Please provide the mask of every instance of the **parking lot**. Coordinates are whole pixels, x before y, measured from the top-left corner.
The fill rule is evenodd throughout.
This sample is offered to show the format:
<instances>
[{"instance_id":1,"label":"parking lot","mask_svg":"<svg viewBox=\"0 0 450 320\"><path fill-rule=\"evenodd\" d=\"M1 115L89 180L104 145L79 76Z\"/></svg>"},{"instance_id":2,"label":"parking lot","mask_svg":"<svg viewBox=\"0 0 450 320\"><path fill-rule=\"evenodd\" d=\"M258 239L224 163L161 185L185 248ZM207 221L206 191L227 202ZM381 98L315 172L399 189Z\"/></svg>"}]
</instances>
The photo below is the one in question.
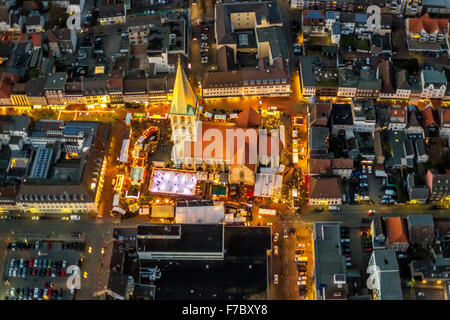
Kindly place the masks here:
<instances>
[{"instance_id":1,"label":"parking lot","mask_svg":"<svg viewBox=\"0 0 450 320\"><path fill-rule=\"evenodd\" d=\"M353 295L358 295L367 294L365 285L367 277L366 271L372 250L372 247L368 227L360 228L362 227L350 228L345 226L341 226L341 241L342 253L344 256L346 267L348 271L349 283L349 289Z\"/></svg>"},{"instance_id":2,"label":"parking lot","mask_svg":"<svg viewBox=\"0 0 450 320\"><path fill-rule=\"evenodd\" d=\"M83 238L78 236L71 238L54 240L50 239L46 240L29 238L15 238L9 239L5 242L4 255L2 270L3 281L0 287L0 298L14 300L66 300L74 298L75 291L68 289L66 282L68 277L67 268L71 265L76 265L81 266L84 258L82 254L84 250L84 243Z\"/></svg>"},{"instance_id":3,"label":"parking lot","mask_svg":"<svg viewBox=\"0 0 450 320\"><path fill-rule=\"evenodd\" d=\"M364 203L371 204L394 205L396 202L396 188L388 185L385 178L375 177L372 165L362 165L361 171L354 170L352 173L353 182L348 184L348 191L345 192L345 202L352 204Z\"/></svg>"}]
</instances>

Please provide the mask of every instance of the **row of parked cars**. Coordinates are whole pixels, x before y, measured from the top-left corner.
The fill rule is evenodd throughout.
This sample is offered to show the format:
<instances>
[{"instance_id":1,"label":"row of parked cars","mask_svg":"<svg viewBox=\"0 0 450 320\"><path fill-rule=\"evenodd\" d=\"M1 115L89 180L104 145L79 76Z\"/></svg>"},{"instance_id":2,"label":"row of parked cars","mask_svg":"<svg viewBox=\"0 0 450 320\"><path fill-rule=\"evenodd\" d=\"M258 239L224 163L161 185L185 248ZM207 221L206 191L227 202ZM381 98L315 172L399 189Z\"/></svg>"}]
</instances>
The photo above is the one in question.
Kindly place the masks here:
<instances>
[{"instance_id":1,"label":"row of parked cars","mask_svg":"<svg viewBox=\"0 0 450 320\"><path fill-rule=\"evenodd\" d=\"M297 283L299 290L299 299L305 299L307 292L307 269L308 259L305 255L305 244L303 243L297 243L296 245L294 262L296 263L296 267L298 272L298 278Z\"/></svg>"},{"instance_id":2,"label":"row of parked cars","mask_svg":"<svg viewBox=\"0 0 450 320\"><path fill-rule=\"evenodd\" d=\"M61 248L63 250L75 250L84 251L85 247L85 243L79 242L63 242Z\"/></svg>"},{"instance_id":3,"label":"row of parked cars","mask_svg":"<svg viewBox=\"0 0 450 320\"><path fill-rule=\"evenodd\" d=\"M208 29L209 29L207 25L203 23L201 23L201 63L207 63L208 61L208 55L207 57L208 47L209 47L207 42L208 38L207 35Z\"/></svg>"},{"instance_id":4,"label":"row of parked cars","mask_svg":"<svg viewBox=\"0 0 450 320\"><path fill-rule=\"evenodd\" d=\"M361 241L364 253L371 253L373 250L372 241L369 231L363 230L365 231L361 231Z\"/></svg>"},{"instance_id":5,"label":"row of parked cars","mask_svg":"<svg viewBox=\"0 0 450 320\"><path fill-rule=\"evenodd\" d=\"M21 260L11 259L8 273L8 277L18 277L25 278L29 276L52 277L52 278L59 277L65 277L66 273L67 261L54 261L45 259L38 259L30 258L29 260L19 259Z\"/></svg>"},{"instance_id":6,"label":"row of parked cars","mask_svg":"<svg viewBox=\"0 0 450 320\"><path fill-rule=\"evenodd\" d=\"M51 287L39 288L28 288L30 287L22 288L11 288L9 292L7 299L12 300L62 300L64 295L64 291L62 288L54 289L50 286Z\"/></svg>"},{"instance_id":7,"label":"row of parked cars","mask_svg":"<svg viewBox=\"0 0 450 320\"><path fill-rule=\"evenodd\" d=\"M40 246L40 244L39 240L35 241L13 241L8 243L7 246L7 250L14 251L30 249L39 250Z\"/></svg>"},{"instance_id":8,"label":"row of parked cars","mask_svg":"<svg viewBox=\"0 0 450 320\"><path fill-rule=\"evenodd\" d=\"M352 266L352 262L350 244L350 231L348 227L342 226L341 227L341 243L342 253L345 258L345 264L347 269L351 268Z\"/></svg>"},{"instance_id":9,"label":"row of parked cars","mask_svg":"<svg viewBox=\"0 0 450 320\"><path fill-rule=\"evenodd\" d=\"M381 198L380 203L383 204L395 204L396 200L396 188L392 186L388 186L387 183L386 178L382 178L382 186L380 187L380 191L384 191L384 194L381 196L379 197Z\"/></svg>"}]
</instances>

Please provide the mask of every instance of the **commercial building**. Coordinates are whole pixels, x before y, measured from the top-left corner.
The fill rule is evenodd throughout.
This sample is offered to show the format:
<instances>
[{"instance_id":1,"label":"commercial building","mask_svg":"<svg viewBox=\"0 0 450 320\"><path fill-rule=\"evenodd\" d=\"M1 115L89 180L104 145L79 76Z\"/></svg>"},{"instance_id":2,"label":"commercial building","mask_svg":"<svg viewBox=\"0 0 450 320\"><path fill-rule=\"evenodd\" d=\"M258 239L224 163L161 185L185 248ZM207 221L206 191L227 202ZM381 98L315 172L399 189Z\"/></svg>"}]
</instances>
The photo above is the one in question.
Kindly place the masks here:
<instances>
[{"instance_id":1,"label":"commercial building","mask_svg":"<svg viewBox=\"0 0 450 320\"><path fill-rule=\"evenodd\" d=\"M338 82L338 72L335 58L320 56L302 56L300 59L300 76L302 95L307 96L314 96L334 97L337 95L339 83Z\"/></svg>"},{"instance_id":2,"label":"commercial building","mask_svg":"<svg viewBox=\"0 0 450 320\"><path fill-rule=\"evenodd\" d=\"M315 296L317 300L347 300L348 288L344 258L341 251L340 230L340 224L336 222L323 223L319 222L315 222L313 231L314 251L314 284Z\"/></svg>"},{"instance_id":3,"label":"commercial building","mask_svg":"<svg viewBox=\"0 0 450 320\"><path fill-rule=\"evenodd\" d=\"M430 191L429 198L430 201L438 201L449 200L450 196L450 173L445 174L441 174L435 173L430 170L428 170L425 178L425 182Z\"/></svg>"},{"instance_id":4,"label":"commercial building","mask_svg":"<svg viewBox=\"0 0 450 320\"><path fill-rule=\"evenodd\" d=\"M238 61L238 53L248 54L257 55L258 59L268 58L270 66L276 58L288 59L288 51L282 27L283 23L277 2L268 2L227 3L217 3L215 7L215 37L218 51L221 47L226 46L232 49L235 63Z\"/></svg>"},{"instance_id":5,"label":"commercial building","mask_svg":"<svg viewBox=\"0 0 450 320\"><path fill-rule=\"evenodd\" d=\"M374 300L403 300L403 297L397 260L394 249L377 249L372 252L371 257L369 261L370 279L372 287Z\"/></svg>"},{"instance_id":6,"label":"commercial building","mask_svg":"<svg viewBox=\"0 0 450 320\"><path fill-rule=\"evenodd\" d=\"M318 176L314 176L309 178L309 205L338 205L342 204L342 188L341 181L340 177Z\"/></svg>"},{"instance_id":7,"label":"commercial building","mask_svg":"<svg viewBox=\"0 0 450 320\"><path fill-rule=\"evenodd\" d=\"M386 244L387 248L392 249L396 252L406 252L409 246L409 243L407 234L406 223L402 217L390 217L385 219L387 238Z\"/></svg>"},{"instance_id":8,"label":"commercial building","mask_svg":"<svg viewBox=\"0 0 450 320\"><path fill-rule=\"evenodd\" d=\"M270 228L262 227L232 227L221 224L172 224L168 225L154 224L143 224L128 230L116 229L118 238L121 232L126 232L128 238L136 239L129 241L129 245L136 248L139 260L134 270L135 290L149 291L154 292L153 298L158 300L175 299L247 299L254 294L266 296L268 288L268 267L267 252L272 249ZM156 266L159 272L154 273Z\"/></svg>"},{"instance_id":9,"label":"commercial building","mask_svg":"<svg viewBox=\"0 0 450 320\"><path fill-rule=\"evenodd\" d=\"M422 91L421 98L432 99L440 99L444 98L447 86L447 80L444 72L440 72L436 70L426 69L422 69L420 75L422 86Z\"/></svg>"},{"instance_id":10,"label":"commercial building","mask_svg":"<svg viewBox=\"0 0 450 320\"><path fill-rule=\"evenodd\" d=\"M126 22L126 14L127 16L126 10L127 12L126 6L122 3L120 4L113 4L101 6L99 9L99 16L98 20L101 25L118 24L122 24Z\"/></svg>"},{"instance_id":11,"label":"commercial building","mask_svg":"<svg viewBox=\"0 0 450 320\"><path fill-rule=\"evenodd\" d=\"M244 68L238 71L228 71L208 73L202 88L202 92L203 98L235 97L256 96L289 96L291 92L290 82L287 75L281 59L278 59L272 66L268 65L264 66L264 61L260 59L260 68Z\"/></svg>"},{"instance_id":12,"label":"commercial building","mask_svg":"<svg viewBox=\"0 0 450 320\"><path fill-rule=\"evenodd\" d=\"M47 120L35 122L33 130L29 131L29 118L22 116L18 120L4 119L3 135L5 146L9 151L6 157L4 174L9 184L16 185L14 203L10 202L3 210L13 210L20 211L26 214L62 214L96 212L103 184L106 163L105 156L107 152L110 130L108 125L95 122L68 122Z\"/></svg>"},{"instance_id":13,"label":"commercial building","mask_svg":"<svg viewBox=\"0 0 450 320\"><path fill-rule=\"evenodd\" d=\"M435 229L434 231L435 226L433 216L430 214L418 214L414 215L410 215L407 217L408 235L409 240L411 244L420 243L425 243L430 244L434 241L435 237Z\"/></svg>"}]
</instances>

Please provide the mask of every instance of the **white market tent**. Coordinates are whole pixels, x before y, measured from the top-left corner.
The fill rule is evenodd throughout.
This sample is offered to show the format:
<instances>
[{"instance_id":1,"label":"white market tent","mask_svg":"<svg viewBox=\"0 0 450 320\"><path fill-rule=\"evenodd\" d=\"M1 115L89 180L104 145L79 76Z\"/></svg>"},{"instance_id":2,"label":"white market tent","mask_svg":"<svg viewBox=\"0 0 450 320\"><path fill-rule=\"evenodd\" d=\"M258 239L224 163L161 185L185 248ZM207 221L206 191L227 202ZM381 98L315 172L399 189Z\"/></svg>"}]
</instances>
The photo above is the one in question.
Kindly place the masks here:
<instances>
[{"instance_id":1,"label":"white market tent","mask_svg":"<svg viewBox=\"0 0 450 320\"><path fill-rule=\"evenodd\" d=\"M176 223L215 223L224 222L225 214L224 205L218 206L196 206L176 207L176 211L175 216Z\"/></svg>"}]
</instances>

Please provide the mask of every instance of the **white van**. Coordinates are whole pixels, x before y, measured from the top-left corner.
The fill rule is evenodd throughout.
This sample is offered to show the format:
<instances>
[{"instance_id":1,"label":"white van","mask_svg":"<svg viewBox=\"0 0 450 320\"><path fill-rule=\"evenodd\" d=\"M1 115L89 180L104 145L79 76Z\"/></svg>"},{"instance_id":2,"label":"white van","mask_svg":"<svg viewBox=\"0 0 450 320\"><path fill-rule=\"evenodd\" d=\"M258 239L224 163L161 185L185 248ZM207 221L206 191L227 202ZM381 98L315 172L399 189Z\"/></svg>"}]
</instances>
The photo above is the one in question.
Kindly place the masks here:
<instances>
[{"instance_id":1,"label":"white van","mask_svg":"<svg viewBox=\"0 0 450 320\"><path fill-rule=\"evenodd\" d=\"M71 215L70 218L70 220L75 221L76 221L80 220L80 216L78 215Z\"/></svg>"},{"instance_id":2,"label":"white van","mask_svg":"<svg viewBox=\"0 0 450 320\"><path fill-rule=\"evenodd\" d=\"M340 208L337 206L330 206L328 207L329 211L340 211Z\"/></svg>"}]
</instances>

